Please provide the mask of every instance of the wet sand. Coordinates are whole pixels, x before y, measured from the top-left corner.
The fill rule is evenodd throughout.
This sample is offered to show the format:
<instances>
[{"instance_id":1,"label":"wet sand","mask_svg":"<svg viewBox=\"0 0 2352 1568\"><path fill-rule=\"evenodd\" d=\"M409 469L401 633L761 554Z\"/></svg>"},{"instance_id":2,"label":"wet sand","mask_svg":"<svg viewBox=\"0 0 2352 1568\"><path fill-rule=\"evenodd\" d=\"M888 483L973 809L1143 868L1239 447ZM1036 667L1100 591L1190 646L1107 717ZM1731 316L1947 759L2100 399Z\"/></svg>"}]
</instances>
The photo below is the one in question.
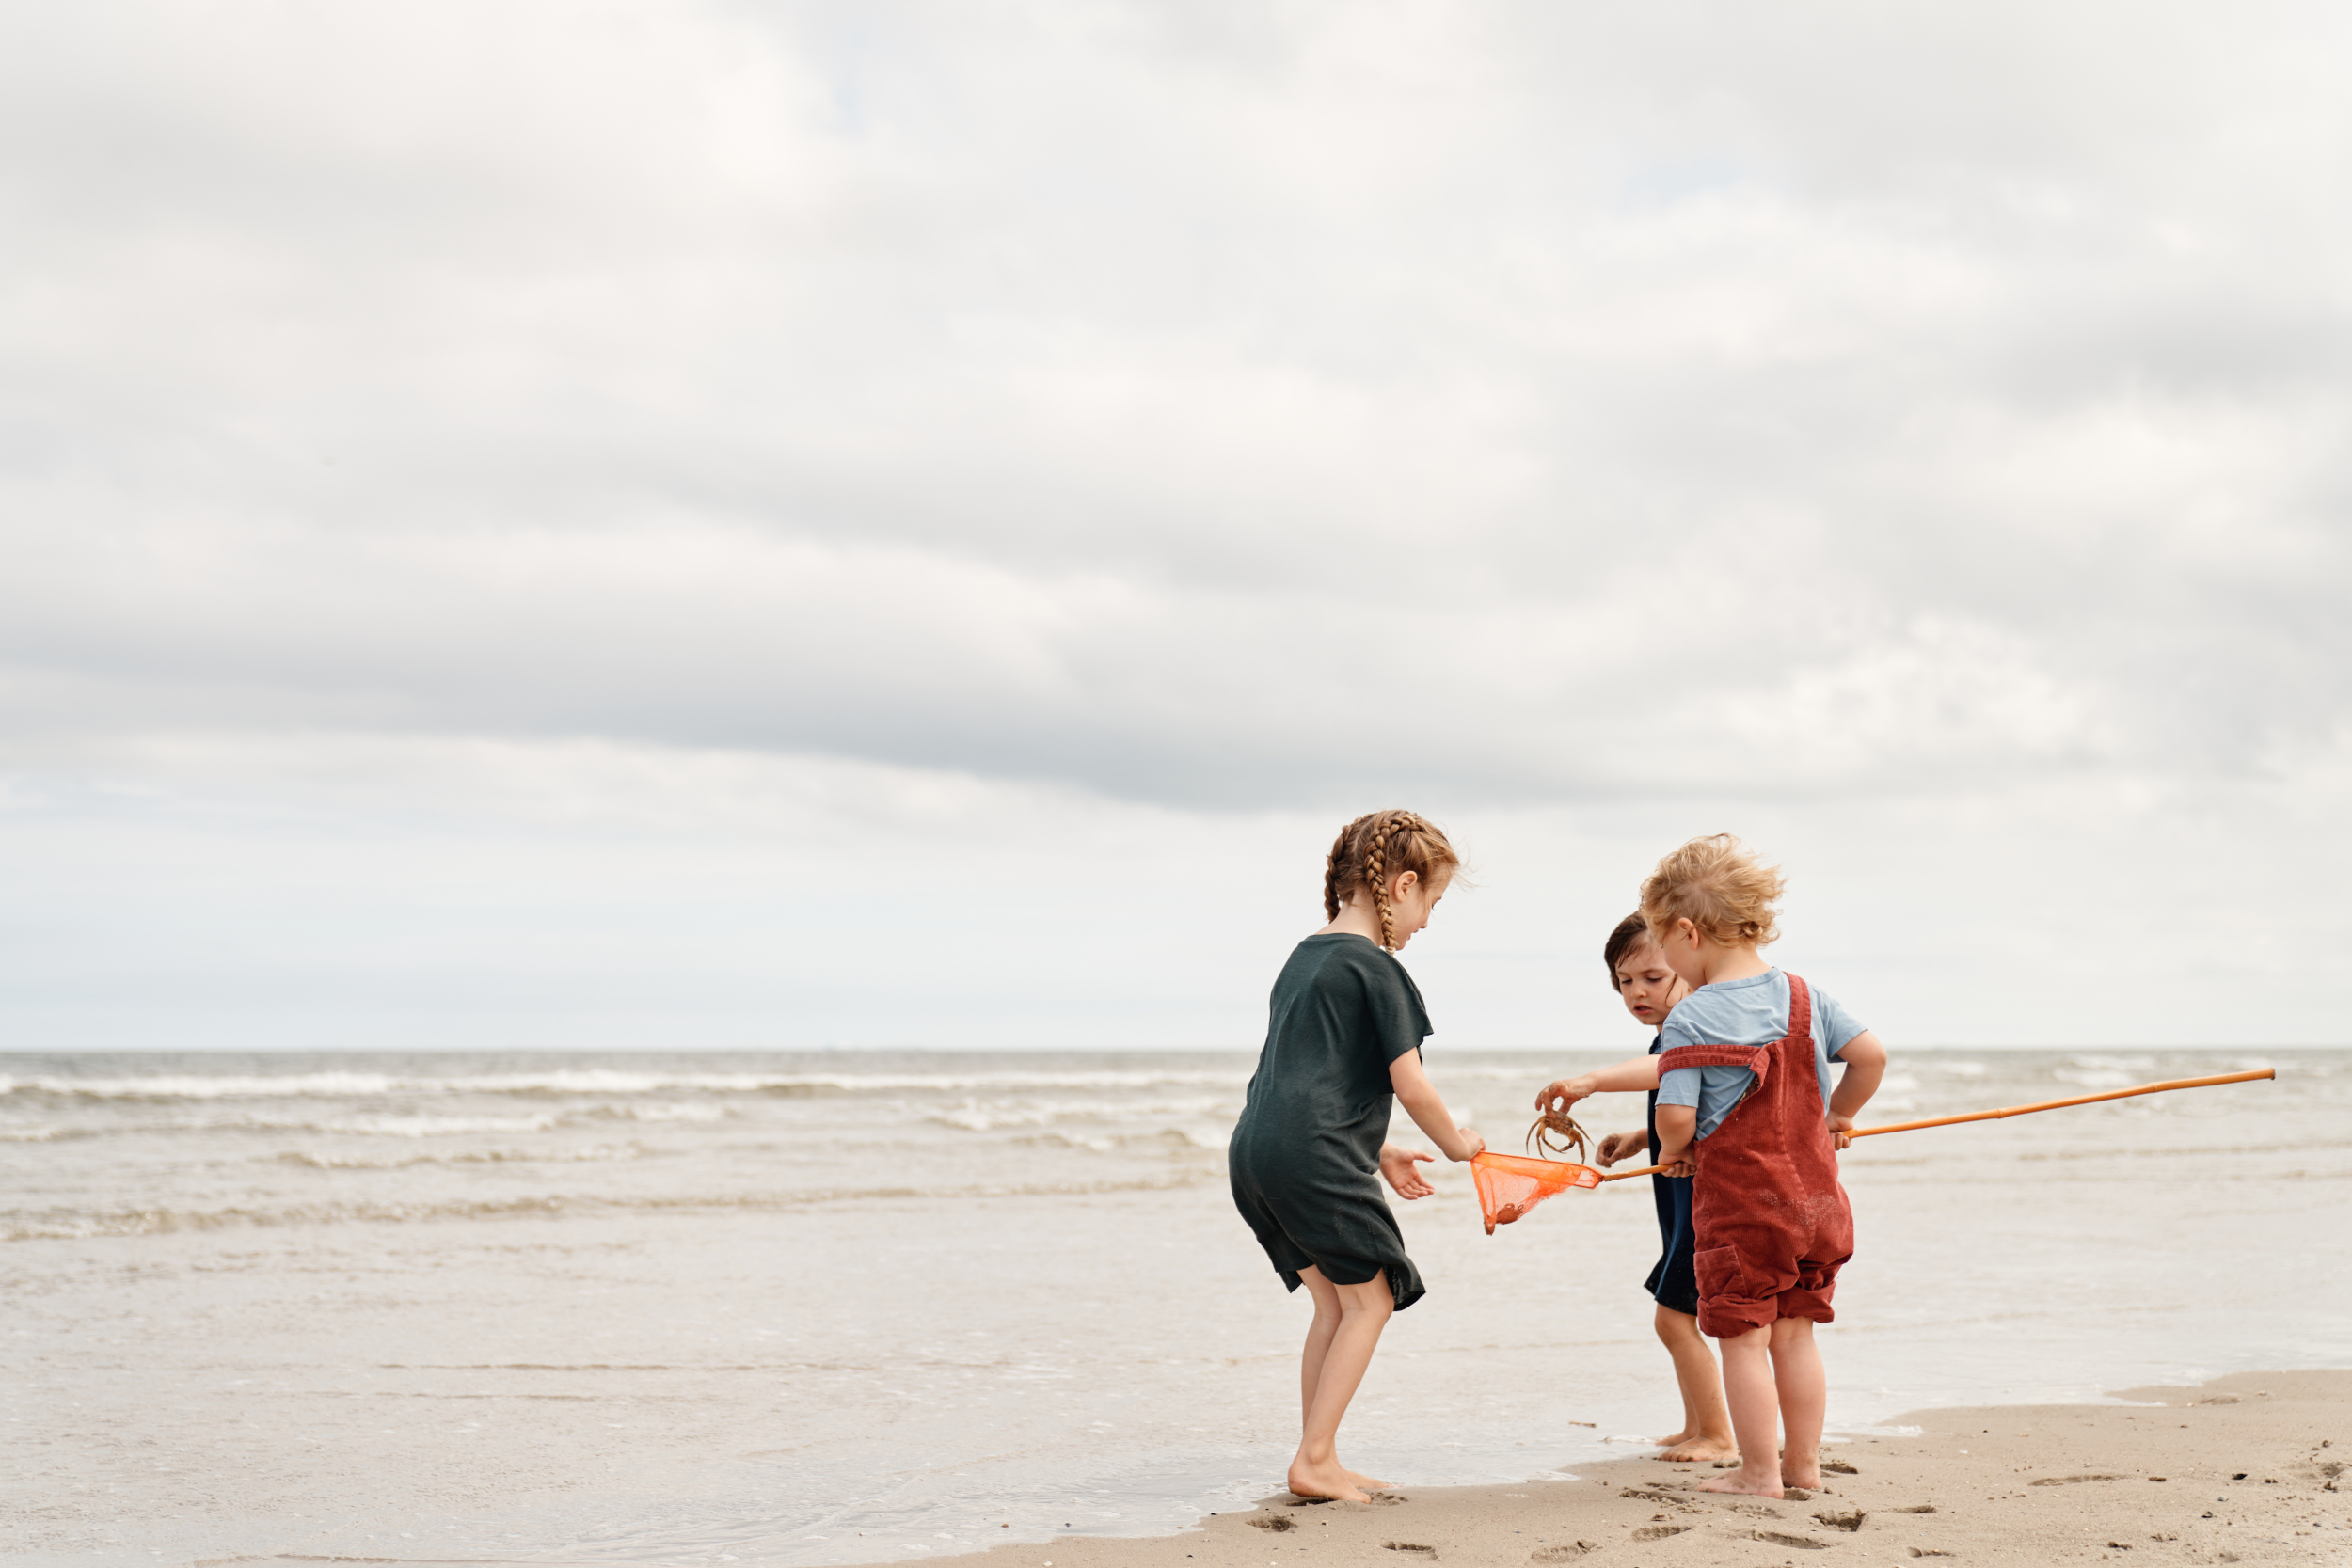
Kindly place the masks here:
<instances>
[{"instance_id":1,"label":"wet sand","mask_svg":"<svg viewBox=\"0 0 2352 1568\"><path fill-rule=\"evenodd\" d=\"M1798 1501L1720 1497L1694 1490L1712 1472L1645 1459L1578 1467L1579 1480L1501 1487L1410 1488L1366 1504L1306 1504L1280 1493L1249 1511L1217 1514L1180 1536L1125 1540L1079 1537L1000 1548L956 1560L1009 1568L1283 1568L1295 1564L1578 1564L1581 1568L1774 1567L1820 1560L1898 1563L1947 1559L1955 1564L2352 1563L2352 1485L2335 1490L2352 1443L2352 1370L2237 1374L2198 1386L2123 1390L2118 1397L2143 1404L1941 1408L1902 1418L1919 1435L1860 1437L1827 1451L1853 1473L1826 1475L1827 1489Z\"/></svg>"}]
</instances>

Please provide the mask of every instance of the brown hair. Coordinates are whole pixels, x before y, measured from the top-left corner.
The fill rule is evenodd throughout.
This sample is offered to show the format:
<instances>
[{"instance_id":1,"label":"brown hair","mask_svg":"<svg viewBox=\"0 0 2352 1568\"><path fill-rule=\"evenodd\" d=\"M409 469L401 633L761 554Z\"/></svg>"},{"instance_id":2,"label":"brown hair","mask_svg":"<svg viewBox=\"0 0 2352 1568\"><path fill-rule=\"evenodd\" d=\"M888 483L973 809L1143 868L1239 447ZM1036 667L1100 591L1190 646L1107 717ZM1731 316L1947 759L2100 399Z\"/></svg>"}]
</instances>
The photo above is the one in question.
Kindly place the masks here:
<instances>
[{"instance_id":1,"label":"brown hair","mask_svg":"<svg viewBox=\"0 0 2352 1568\"><path fill-rule=\"evenodd\" d=\"M1624 917L1612 931L1604 946L1604 960L1613 990L1617 988L1616 971L1621 959L1650 942L1647 925L1639 911Z\"/></svg>"},{"instance_id":2,"label":"brown hair","mask_svg":"<svg viewBox=\"0 0 2352 1568\"><path fill-rule=\"evenodd\" d=\"M1408 870L1417 874L1423 886L1450 879L1460 866L1460 859L1440 830L1413 813L1391 809L1359 816L1342 830L1327 857L1325 882L1326 917L1336 919L1343 901L1359 889L1370 889L1377 910L1383 950L1394 952L1395 944L1388 885L1393 877Z\"/></svg>"},{"instance_id":3,"label":"brown hair","mask_svg":"<svg viewBox=\"0 0 2352 1568\"><path fill-rule=\"evenodd\" d=\"M1641 887L1640 914L1650 930L1662 934L1680 919L1688 919L1703 933L1720 943L1763 945L1779 940L1774 905L1784 893L1785 879L1777 868L1762 864L1735 835L1720 833L1692 839L1661 860Z\"/></svg>"}]
</instances>

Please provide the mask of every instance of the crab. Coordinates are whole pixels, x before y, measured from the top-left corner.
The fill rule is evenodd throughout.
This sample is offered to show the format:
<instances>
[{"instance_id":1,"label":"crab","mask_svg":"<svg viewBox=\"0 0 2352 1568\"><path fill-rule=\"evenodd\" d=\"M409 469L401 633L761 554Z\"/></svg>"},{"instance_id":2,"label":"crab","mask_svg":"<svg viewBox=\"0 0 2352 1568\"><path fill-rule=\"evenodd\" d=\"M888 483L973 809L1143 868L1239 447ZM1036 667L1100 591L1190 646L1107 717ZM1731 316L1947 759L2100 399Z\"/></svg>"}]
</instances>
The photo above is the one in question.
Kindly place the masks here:
<instances>
[{"instance_id":1,"label":"crab","mask_svg":"<svg viewBox=\"0 0 2352 1568\"><path fill-rule=\"evenodd\" d=\"M1588 1135L1564 1107L1547 1108L1531 1126L1527 1133L1526 1146L1530 1154L1542 1158L1573 1153L1578 1164L1585 1163Z\"/></svg>"}]
</instances>

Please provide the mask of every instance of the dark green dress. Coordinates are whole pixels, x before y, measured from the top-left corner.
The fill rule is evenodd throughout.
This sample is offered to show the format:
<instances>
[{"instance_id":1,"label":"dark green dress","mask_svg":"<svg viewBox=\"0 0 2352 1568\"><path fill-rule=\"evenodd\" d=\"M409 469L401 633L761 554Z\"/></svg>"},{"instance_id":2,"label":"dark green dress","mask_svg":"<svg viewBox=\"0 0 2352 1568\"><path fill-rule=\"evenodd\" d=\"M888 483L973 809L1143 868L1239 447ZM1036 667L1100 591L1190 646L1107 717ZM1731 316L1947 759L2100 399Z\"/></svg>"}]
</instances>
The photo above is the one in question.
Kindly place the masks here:
<instances>
[{"instance_id":1,"label":"dark green dress","mask_svg":"<svg viewBox=\"0 0 2352 1568\"><path fill-rule=\"evenodd\" d=\"M1389 1129L1393 1100L1390 1066L1432 1033L1422 997L1403 965L1369 939L1348 933L1307 937L1295 949L1272 989L1269 1033L1228 1150L1233 1199L1290 1290L1300 1286L1299 1271L1311 1264L1335 1284L1362 1284L1385 1269L1397 1309L1408 1307L1425 1292L1379 1184L1378 1157Z\"/></svg>"}]
</instances>

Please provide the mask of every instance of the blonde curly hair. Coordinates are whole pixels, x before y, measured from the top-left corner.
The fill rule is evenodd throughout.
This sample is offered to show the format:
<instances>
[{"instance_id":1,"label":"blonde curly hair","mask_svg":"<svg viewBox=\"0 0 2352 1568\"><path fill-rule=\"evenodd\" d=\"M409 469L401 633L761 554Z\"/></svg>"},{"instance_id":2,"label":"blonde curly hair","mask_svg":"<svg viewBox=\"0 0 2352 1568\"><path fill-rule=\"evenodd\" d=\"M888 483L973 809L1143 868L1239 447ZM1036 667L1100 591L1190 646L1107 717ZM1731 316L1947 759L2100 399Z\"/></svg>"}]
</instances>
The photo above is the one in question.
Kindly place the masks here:
<instances>
[{"instance_id":1,"label":"blonde curly hair","mask_svg":"<svg viewBox=\"0 0 2352 1568\"><path fill-rule=\"evenodd\" d=\"M1780 939L1774 906L1786 888L1780 869L1763 864L1734 834L1719 833L1693 838L1661 859L1641 887L1639 913L1655 940L1671 931L1684 918L1708 937L1724 945L1768 944Z\"/></svg>"}]
</instances>

